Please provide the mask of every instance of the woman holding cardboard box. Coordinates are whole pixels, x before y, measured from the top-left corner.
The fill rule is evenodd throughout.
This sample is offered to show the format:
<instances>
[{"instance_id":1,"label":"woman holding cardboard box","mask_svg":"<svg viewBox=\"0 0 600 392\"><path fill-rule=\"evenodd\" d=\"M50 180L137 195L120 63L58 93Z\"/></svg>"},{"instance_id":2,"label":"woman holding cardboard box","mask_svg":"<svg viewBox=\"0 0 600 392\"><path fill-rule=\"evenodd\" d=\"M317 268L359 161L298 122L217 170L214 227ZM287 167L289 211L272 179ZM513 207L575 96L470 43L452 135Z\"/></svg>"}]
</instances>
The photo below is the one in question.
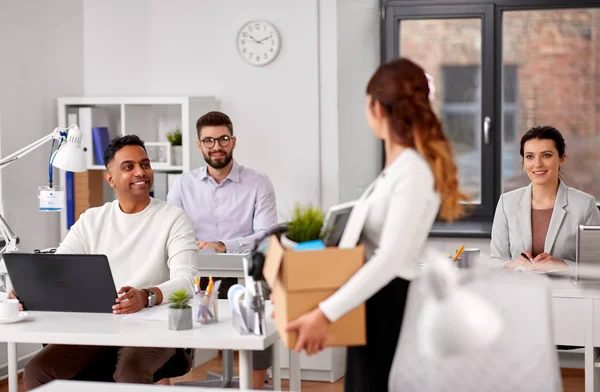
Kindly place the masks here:
<instances>
[{"instance_id":1,"label":"woman holding cardboard box","mask_svg":"<svg viewBox=\"0 0 600 392\"><path fill-rule=\"evenodd\" d=\"M312 311L289 323L287 330L298 333L295 351L305 350L309 356L323 350L328 325L366 301L367 346L348 348L345 391L387 391L389 374L400 331L409 282L419 274L418 260L424 249L429 232L439 210L441 219L452 221L464 214L460 202L468 198L458 190L457 171L450 145L432 108L429 99L430 90L427 77L422 68L407 59L397 59L380 66L367 85L366 116L375 136L384 141L386 157L385 168L357 202L345 230L340 246L353 247L359 241L365 245L365 264L338 290Z\"/></svg>"}]
</instances>

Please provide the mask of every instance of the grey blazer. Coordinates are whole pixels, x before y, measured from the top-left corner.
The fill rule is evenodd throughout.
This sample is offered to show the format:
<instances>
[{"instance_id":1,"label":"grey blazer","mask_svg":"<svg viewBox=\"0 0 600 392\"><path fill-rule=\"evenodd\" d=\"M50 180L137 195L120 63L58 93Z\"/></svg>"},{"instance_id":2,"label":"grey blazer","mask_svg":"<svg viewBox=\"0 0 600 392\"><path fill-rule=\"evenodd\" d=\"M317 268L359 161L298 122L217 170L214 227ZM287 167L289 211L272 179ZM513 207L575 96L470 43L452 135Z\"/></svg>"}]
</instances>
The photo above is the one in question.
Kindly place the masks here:
<instances>
[{"instance_id":1,"label":"grey blazer","mask_svg":"<svg viewBox=\"0 0 600 392\"><path fill-rule=\"evenodd\" d=\"M579 225L600 225L600 214L593 196L567 186L561 181L558 190L553 211L545 241L544 251L551 254L555 258L564 260L568 265L573 265L576 257L576 234ZM493 223L490 251L490 258L494 261L505 262L514 260L525 250L531 251L532 245L531 210L531 183L530 185L501 195L497 206Z\"/></svg>"}]
</instances>

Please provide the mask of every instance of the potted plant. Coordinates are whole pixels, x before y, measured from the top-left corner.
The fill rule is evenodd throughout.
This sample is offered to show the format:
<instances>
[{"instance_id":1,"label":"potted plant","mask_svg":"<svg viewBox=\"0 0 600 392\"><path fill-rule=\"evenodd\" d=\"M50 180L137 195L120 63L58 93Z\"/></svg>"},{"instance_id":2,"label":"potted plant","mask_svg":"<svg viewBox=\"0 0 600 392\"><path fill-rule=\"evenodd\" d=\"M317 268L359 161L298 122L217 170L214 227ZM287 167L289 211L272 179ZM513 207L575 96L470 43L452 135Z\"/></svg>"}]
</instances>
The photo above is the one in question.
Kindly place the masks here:
<instances>
[{"instance_id":1,"label":"potted plant","mask_svg":"<svg viewBox=\"0 0 600 392\"><path fill-rule=\"evenodd\" d=\"M298 243L316 240L323 239L326 233L322 233L322 229L324 221L324 213L320 208L310 206L304 207L297 205L294 210L292 220L288 223L289 231L281 236L281 242L284 247L291 249Z\"/></svg>"},{"instance_id":2,"label":"potted plant","mask_svg":"<svg viewBox=\"0 0 600 392\"><path fill-rule=\"evenodd\" d=\"M180 129L177 129L167 134L167 138L171 145L173 161L173 165L178 166L182 166L182 135Z\"/></svg>"},{"instance_id":3,"label":"potted plant","mask_svg":"<svg viewBox=\"0 0 600 392\"><path fill-rule=\"evenodd\" d=\"M192 309L189 302L192 297L190 293L184 289L178 290L171 293L169 297L170 302L169 311L169 329L174 330L181 330L192 329L193 325L192 320Z\"/></svg>"}]
</instances>

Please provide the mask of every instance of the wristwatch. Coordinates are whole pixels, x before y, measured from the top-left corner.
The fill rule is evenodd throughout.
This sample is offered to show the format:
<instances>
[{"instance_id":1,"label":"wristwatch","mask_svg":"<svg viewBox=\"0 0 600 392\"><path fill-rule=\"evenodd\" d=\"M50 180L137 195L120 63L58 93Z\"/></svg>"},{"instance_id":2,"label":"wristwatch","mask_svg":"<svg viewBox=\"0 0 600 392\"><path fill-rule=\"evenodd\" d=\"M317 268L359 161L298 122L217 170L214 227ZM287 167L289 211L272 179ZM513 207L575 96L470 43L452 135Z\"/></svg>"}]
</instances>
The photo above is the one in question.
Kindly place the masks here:
<instances>
[{"instance_id":1,"label":"wristwatch","mask_svg":"<svg viewBox=\"0 0 600 392\"><path fill-rule=\"evenodd\" d=\"M156 303L156 293L153 291L149 289L144 288L143 290L148 294L148 302L146 307L153 307Z\"/></svg>"}]
</instances>

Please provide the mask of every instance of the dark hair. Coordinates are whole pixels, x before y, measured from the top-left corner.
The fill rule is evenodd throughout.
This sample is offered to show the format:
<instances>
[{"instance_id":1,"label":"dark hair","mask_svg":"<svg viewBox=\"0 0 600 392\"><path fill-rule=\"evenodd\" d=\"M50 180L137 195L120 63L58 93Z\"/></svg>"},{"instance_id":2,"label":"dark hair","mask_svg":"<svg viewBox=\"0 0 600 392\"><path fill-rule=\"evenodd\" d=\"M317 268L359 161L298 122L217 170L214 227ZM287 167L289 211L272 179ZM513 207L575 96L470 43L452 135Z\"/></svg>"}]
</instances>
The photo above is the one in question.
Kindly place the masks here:
<instances>
[{"instance_id":1,"label":"dark hair","mask_svg":"<svg viewBox=\"0 0 600 392\"><path fill-rule=\"evenodd\" d=\"M231 121L229 117L225 114L221 112L217 111L212 111L205 114L198 119L196 125L198 139L200 139L201 129L206 126L226 126L229 130L231 135L233 135L233 126Z\"/></svg>"},{"instance_id":2,"label":"dark hair","mask_svg":"<svg viewBox=\"0 0 600 392\"><path fill-rule=\"evenodd\" d=\"M528 141L534 139L548 139L554 141L555 146L558 152L559 157L561 158L565 157L566 149L566 144L564 138L560 132L555 128L551 126L538 126L530 129L525 133L521 139L520 144L520 154L524 159L524 144Z\"/></svg>"},{"instance_id":3,"label":"dark hair","mask_svg":"<svg viewBox=\"0 0 600 392\"><path fill-rule=\"evenodd\" d=\"M435 182L435 189L441 196L440 217L447 221L453 221L464 215L464 206L459 202L468 200L467 196L459 191L457 171L451 147L443 130L440 122L433 111L429 99L430 88L427 77L423 69L413 62L405 58L400 58L381 65L371 78L367 86L366 93L371 96L371 107L378 101L386 112L393 135L398 142L405 146L416 149L428 163L432 171Z\"/></svg>"},{"instance_id":4,"label":"dark hair","mask_svg":"<svg viewBox=\"0 0 600 392\"><path fill-rule=\"evenodd\" d=\"M104 151L103 155L105 167L113 160L117 151L126 146L131 145L136 145L142 147L146 151L145 145L143 141L136 135L131 134L131 135L120 136L112 139L107 147Z\"/></svg>"}]
</instances>

